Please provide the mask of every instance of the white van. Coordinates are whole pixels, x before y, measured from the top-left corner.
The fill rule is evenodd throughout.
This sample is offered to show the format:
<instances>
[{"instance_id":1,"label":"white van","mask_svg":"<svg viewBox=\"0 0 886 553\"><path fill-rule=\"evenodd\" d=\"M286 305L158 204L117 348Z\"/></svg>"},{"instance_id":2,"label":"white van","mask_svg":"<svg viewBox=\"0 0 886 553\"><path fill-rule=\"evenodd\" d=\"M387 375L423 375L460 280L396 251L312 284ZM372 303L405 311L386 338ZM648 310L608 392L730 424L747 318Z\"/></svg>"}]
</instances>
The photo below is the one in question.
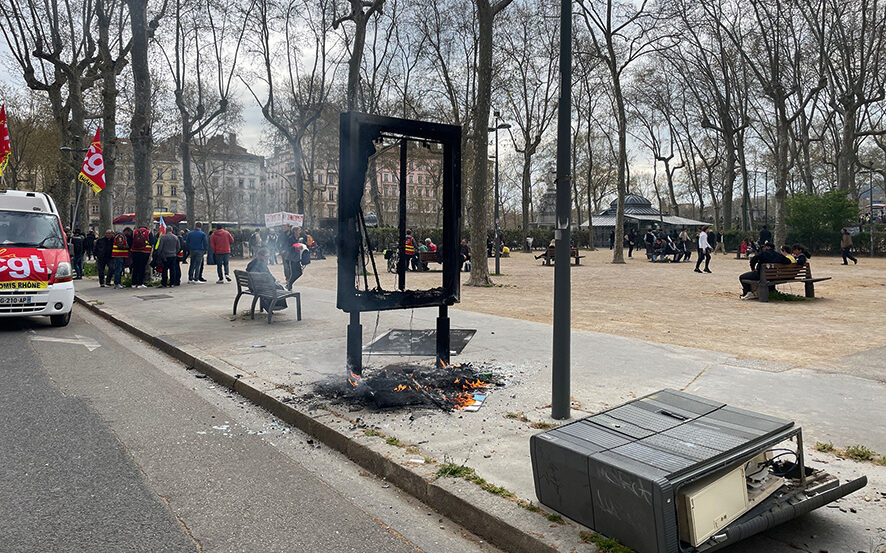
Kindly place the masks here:
<instances>
[{"instance_id":1,"label":"white van","mask_svg":"<svg viewBox=\"0 0 886 553\"><path fill-rule=\"evenodd\" d=\"M52 326L66 326L69 322L74 300L74 290L72 268L65 234L54 201L45 193L0 189L0 317L15 317L36 315L49 316Z\"/></svg>"}]
</instances>

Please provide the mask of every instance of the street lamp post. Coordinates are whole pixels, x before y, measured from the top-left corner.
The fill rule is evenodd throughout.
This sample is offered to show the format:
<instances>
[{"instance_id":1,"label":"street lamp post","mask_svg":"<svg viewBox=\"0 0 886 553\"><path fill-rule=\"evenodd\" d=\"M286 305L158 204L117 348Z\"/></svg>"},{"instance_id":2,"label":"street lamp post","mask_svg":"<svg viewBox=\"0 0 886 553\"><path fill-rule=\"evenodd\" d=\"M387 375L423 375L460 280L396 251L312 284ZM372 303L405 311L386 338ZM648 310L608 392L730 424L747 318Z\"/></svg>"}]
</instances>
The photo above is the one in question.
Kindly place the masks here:
<instances>
[{"instance_id":1,"label":"street lamp post","mask_svg":"<svg viewBox=\"0 0 886 553\"><path fill-rule=\"evenodd\" d=\"M764 171L764 225L768 225L768 171Z\"/></svg>"},{"instance_id":2,"label":"street lamp post","mask_svg":"<svg viewBox=\"0 0 886 553\"><path fill-rule=\"evenodd\" d=\"M512 126L506 123L499 123L501 114L498 110L494 110L494 115L496 126L488 129L495 132L495 157L494 180L494 194L495 198L494 211L494 240L495 274L500 276L500 261L501 247L499 226L500 222L499 205L500 201L499 180L499 144L498 131L501 129L508 129Z\"/></svg>"}]
</instances>

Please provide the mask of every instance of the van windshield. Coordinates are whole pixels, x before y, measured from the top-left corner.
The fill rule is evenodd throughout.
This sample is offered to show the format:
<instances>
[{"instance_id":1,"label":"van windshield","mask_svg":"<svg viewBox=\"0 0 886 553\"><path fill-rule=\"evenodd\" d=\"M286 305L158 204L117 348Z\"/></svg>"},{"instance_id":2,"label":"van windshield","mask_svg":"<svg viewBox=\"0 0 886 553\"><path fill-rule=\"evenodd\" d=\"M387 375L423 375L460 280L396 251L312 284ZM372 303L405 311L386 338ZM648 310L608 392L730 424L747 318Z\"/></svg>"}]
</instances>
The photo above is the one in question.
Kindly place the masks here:
<instances>
[{"instance_id":1,"label":"van windshield","mask_svg":"<svg viewBox=\"0 0 886 553\"><path fill-rule=\"evenodd\" d=\"M8 211L0 211L0 247L25 247L55 249L65 249L65 244L62 235L59 221L57 217L50 214Z\"/></svg>"}]
</instances>

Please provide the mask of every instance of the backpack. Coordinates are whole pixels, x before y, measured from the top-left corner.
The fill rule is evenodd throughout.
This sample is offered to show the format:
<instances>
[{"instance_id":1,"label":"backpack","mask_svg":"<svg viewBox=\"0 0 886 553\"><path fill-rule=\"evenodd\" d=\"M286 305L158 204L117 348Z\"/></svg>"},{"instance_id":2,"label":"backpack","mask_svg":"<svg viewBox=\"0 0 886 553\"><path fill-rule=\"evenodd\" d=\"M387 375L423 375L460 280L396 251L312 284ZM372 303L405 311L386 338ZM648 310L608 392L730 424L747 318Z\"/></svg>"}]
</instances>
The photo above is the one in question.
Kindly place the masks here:
<instances>
[{"instance_id":1,"label":"backpack","mask_svg":"<svg viewBox=\"0 0 886 553\"><path fill-rule=\"evenodd\" d=\"M149 231L145 228L140 228L135 230L133 237L133 242L132 249L138 251L143 251L149 243Z\"/></svg>"},{"instance_id":2,"label":"backpack","mask_svg":"<svg viewBox=\"0 0 886 553\"><path fill-rule=\"evenodd\" d=\"M128 244L126 238L122 233L119 233L114 236L113 243L114 247L120 250L128 250Z\"/></svg>"},{"instance_id":3,"label":"backpack","mask_svg":"<svg viewBox=\"0 0 886 553\"><path fill-rule=\"evenodd\" d=\"M301 263L302 265L306 265L310 264L311 260L311 253L309 249L306 248L302 250L301 255Z\"/></svg>"}]
</instances>

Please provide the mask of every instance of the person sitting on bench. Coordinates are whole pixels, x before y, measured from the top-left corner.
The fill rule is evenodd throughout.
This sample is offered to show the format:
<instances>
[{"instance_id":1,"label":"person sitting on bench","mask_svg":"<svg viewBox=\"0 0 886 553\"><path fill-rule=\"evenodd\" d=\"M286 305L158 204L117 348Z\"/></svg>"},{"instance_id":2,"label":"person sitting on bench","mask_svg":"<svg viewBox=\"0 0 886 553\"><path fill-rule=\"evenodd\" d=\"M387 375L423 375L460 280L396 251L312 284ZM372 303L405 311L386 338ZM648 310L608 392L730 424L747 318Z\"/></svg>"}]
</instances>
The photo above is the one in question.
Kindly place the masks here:
<instances>
[{"instance_id":1,"label":"person sitting on bench","mask_svg":"<svg viewBox=\"0 0 886 553\"><path fill-rule=\"evenodd\" d=\"M260 247L256 253L256 257L250 261L246 268L246 272L261 273L266 273L273 276L268 266L270 258L270 250L266 247ZM270 306L270 300L260 297L260 305L263 310L267 311ZM277 301L275 310L285 309L287 305L285 298ZM283 290L283 286L275 281L276 289Z\"/></svg>"},{"instance_id":2,"label":"person sitting on bench","mask_svg":"<svg viewBox=\"0 0 886 553\"><path fill-rule=\"evenodd\" d=\"M752 281L760 281L760 266L765 263L789 264L790 260L780 253L775 251L773 243L767 241L763 245L762 251L750 259L750 265L751 271L744 273L739 276L740 283L743 289L742 300L758 299L757 293L753 286Z\"/></svg>"},{"instance_id":3,"label":"person sitting on bench","mask_svg":"<svg viewBox=\"0 0 886 553\"><path fill-rule=\"evenodd\" d=\"M796 264L801 266L805 266L811 256L811 254L803 245L799 244L794 244L791 249Z\"/></svg>"}]
</instances>

